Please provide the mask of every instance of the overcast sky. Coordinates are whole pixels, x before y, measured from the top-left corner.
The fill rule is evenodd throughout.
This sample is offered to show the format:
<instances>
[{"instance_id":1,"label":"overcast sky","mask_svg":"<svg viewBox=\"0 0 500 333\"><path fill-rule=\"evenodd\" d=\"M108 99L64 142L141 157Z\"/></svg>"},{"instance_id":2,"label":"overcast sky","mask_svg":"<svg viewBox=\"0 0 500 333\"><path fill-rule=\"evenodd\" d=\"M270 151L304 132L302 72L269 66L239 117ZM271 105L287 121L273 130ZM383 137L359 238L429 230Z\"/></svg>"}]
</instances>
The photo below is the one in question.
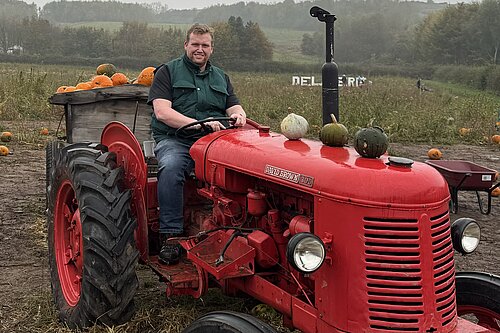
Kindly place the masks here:
<instances>
[{"instance_id":1,"label":"overcast sky","mask_svg":"<svg viewBox=\"0 0 500 333\"><path fill-rule=\"evenodd\" d=\"M137 3L135 2L144 3L155 3L159 2L166 5L171 9L184 9L199 8L203 8L218 4L232 4L237 3L243 0L116 0L122 2ZM38 6L42 6L48 2L54 1L52 0L24 0L25 2L30 3L35 2ZM271 3L279 3L284 1L282 0L253 0L254 2L270 4ZM472 2L472 0L435 0L435 2L446 2L450 3L465 2ZM303 0L295 0L295 2L300 2ZM249 2L248 0L243 2Z\"/></svg>"}]
</instances>

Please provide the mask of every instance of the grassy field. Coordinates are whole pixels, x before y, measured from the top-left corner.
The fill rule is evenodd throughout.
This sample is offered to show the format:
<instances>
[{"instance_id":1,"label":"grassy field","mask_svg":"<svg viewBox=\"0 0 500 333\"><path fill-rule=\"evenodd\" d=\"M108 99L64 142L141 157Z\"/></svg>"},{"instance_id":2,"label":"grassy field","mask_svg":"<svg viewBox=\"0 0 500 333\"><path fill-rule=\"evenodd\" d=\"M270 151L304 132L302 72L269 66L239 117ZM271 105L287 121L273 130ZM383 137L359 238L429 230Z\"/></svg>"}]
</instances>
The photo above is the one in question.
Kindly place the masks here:
<instances>
[{"instance_id":1,"label":"grassy field","mask_svg":"<svg viewBox=\"0 0 500 333\"><path fill-rule=\"evenodd\" d=\"M392 142L402 142L438 144L452 144L461 142L474 144L483 143L495 132L495 123L500 105L500 96L435 82L426 82L426 86L433 91L421 91L416 88L414 80L397 77L369 77L372 83L361 88L354 87L340 88L340 120L349 129L351 138L359 128L365 127L370 123L384 128ZM58 120L61 112L48 103L48 99L60 85L74 85L79 82L88 81L93 75L95 69L90 67L48 66L21 64L0 64L0 120ZM250 117L279 131L279 123L290 111L304 116L310 123L309 137L317 137L321 126L321 86L292 86L292 74L282 74L278 75L247 73L230 73L237 93L243 105ZM136 77L139 72L120 69L131 78ZM459 135L459 128L471 128L470 133L464 136ZM0 121L0 131L6 129ZM316 81L320 81L321 75L316 75Z\"/></svg>"}]
</instances>

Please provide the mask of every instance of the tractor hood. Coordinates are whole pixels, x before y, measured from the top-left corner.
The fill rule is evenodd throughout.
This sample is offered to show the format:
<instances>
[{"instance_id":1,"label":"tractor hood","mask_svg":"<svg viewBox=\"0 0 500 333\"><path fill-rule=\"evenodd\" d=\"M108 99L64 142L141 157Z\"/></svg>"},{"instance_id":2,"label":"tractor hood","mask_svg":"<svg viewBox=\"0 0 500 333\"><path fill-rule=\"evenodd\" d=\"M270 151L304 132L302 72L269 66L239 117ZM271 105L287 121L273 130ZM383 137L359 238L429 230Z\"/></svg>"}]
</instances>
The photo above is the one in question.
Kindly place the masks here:
<instances>
[{"instance_id":1,"label":"tractor hood","mask_svg":"<svg viewBox=\"0 0 500 333\"><path fill-rule=\"evenodd\" d=\"M352 148L327 146L318 141L305 139L297 140L289 140L281 134L255 129L238 129L213 133L202 138L193 145L190 152L195 162L195 171L197 178L220 187L225 188L227 169L232 174L244 174L293 188L316 195L329 197L335 200L348 201L361 204L389 206L393 208L416 208L428 205L441 204L450 198L447 183L437 170L423 163L416 162L409 166L394 165L389 163L387 154L377 159L363 158Z\"/></svg>"}]
</instances>

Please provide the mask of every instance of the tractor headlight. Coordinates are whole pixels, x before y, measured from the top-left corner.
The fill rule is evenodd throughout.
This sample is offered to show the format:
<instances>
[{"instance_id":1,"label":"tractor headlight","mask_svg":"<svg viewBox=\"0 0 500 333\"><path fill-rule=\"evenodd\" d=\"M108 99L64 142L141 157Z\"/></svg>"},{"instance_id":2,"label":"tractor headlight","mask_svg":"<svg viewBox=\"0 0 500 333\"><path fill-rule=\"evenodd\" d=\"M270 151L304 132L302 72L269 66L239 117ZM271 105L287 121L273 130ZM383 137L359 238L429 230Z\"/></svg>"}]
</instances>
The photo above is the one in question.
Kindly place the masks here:
<instances>
[{"instance_id":1,"label":"tractor headlight","mask_svg":"<svg viewBox=\"0 0 500 333\"><path fill-rule=\"evenodd\" d=\"M326 252L325 247L320 238L310 233L298 233L292 237L288 243L287 250L287 259L294 268L303 273L311 273L320 268L324 261Z\"/></svg>"},{"instance_id":2,"label":"tractor headlight","mask_svg":"<svg viewBox=\"0 0 500 333\"><path fill-rule=\"evenodd\" d=\"M476 221L470 218L459 218L452 223L451 227L451 231L453 246L457 251L463 254L469 254L475 251L479 243L480 239L480 228Z\"/></svg>"}]
</instances>

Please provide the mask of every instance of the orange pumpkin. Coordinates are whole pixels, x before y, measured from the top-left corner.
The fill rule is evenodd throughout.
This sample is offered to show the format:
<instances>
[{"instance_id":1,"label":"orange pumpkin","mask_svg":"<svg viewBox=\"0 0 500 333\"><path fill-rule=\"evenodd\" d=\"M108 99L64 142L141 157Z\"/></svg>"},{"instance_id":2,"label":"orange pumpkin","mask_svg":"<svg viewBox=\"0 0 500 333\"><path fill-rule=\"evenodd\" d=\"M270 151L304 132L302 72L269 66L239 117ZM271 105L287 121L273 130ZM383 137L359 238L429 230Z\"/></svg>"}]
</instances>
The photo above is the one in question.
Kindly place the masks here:
<instances>
[{"instance_id":1,"label":"orange pumpkin","mask_svg":"<svg viewBox=\"0 0 500 333\"><path fill-rule=\"evenodd\" d=\"M493 181L496 181L500 179L500 175L498 171L496 171L495 174Z\"/></svg>"},{"instance_id":2,"label":"orange pumpkin","mask_svg":"<svg viewBox=\"0 0 500 333\"><path fill-rule=\"evenodd\" d=\"M68 87L64 85L59 87L58 87L56 91L56 93L62 93L66 91L64 90Z\"/></svg>"},{"instance_id":3,"label":"orange pumpkin","mask_svg":"<svg viewBox=\"0 0 500 333\"><path fill-rule=\"evenodd\" d=\"M75 86L69 86L67 87L66 87L64 91L65 93L69 92L73 92L77 89L76 88Z\"/></svg>"},{"instance_id":4,"label":"orange pumpkin","mask_svg":"<svg viewBox=\"0 0 500 333\"><path fill-rule=\"evenodd\" d=\"M500 187L495 188L491 193L491 196L494 197L499 197L500 195Z\"/></svg>"},{"instance_id":5,"label":"orange pumpkin","mask_svg":"<svg viewBox=\"0 0 500 333\"><path fill-rule=\"evenodd\" d=\"M494 143L500 144L500 135L496 134L497 135L493 135L491 138L491 141Z\"/></svg>"},{"instance_id":6,"label":"orange pumpkin","mask_svg":"<svg viewBox=\"0 0 500 333\"><path fill-rule=\"evenodd\" d=\"M153 82L154 74L155 67L147 67L143 69L137 78L137 83L143 85L147 86L151 86L152 82Z\"/></svg>"},{"instance_id":7,"label":"orange pumpkin","mask_svg":"<svg viewBox=\"0 0 500 333\"><path fill-rule=\"evenodd\" d=\"M113 77L111 76L117 72L117 71L116 67L112 64L106 63L104 64L100 64L96 69L96 74L99 75L105 75L109 77Z\"/></svg>"},{"instance_id":8,"label":"orange pumpkin","mask_svg":"<svg viewBox=\"0 0 500 333\"><path fill-rule=\"evenodd\" d=\"M105 75L98 75L94 77L92 81L93 88L98 88L109 87L113 86L113 82L110 77L109 77Z\"/></svg>"},{"instance_id":9,"label":"orange pumpkin","mask_svg":"<svg viewBox=\"0 0 500 333\"><path fill-rule=\"evenodd\" d=\"M125 74L121 73L116 73L112 75L111 79L113 83L114 86L123 85L123 84L127 84L129 80Z\"/></svg>"},{"instance_id":10,"label":"orange pumpkin","mask_svg":"<svg viewBox=\"0 0 500 333\"><path fill-rule=\"evenodd\" d=\"M47 135L49 134L49 130L47 128L43 128L40 130L40 134L43 135Z\"/></svg>"},{"instance_id":11,"label":"orange pumpkin","mask_svg":"<svg viewBox=\"0 0 500 333\"><path fill-rule=\"evenodd\" d=\"M78 83L75 88L77 89L75 90L89 90L93 88L93 84L90 82L80 82L82 83Z\"/></svg>"},{"instance_id":12,"label":"orange pumpkin","mask_svg":"<svg viewBox=\"0 0 500 333\"><path fill-rule=\"evenodd\" d=\"M462 136L464 136L470 134L471 130L471 128L460 128L459 130L459 134Z\"/></svg>"},{"instance_id":13,"label":"orange pumpkin","mask_svg":"<svg viewBox=\"0 0 500 333\"><path fill-rule=\"evenodd\" d=\"M0 156L7 156L9 154L9 150L6 146L0 145Z\"/></svg>"},{"instance_id":14,"label":"orange pumpkin","mask_svg":"<svg viewBox=\"0 0 500 333\"><path fill-rule=\"evenodd\" d=\"M10 132L2 132L0 137L0 141L5 142L10 142L12 139L12 133Z\"/></svg>"},{"instance_id":15,"label":"orange pumpkin","mask_svg":"<svg viewBox=\"0 0 500 333\"><path fill-rule=\"evenodd\" d=\"M437 160L441 159L443 155L441 151L439 149L435 148L431 148L427 153L428 157L432 160Z\"/></svg>"}]
</instances>

